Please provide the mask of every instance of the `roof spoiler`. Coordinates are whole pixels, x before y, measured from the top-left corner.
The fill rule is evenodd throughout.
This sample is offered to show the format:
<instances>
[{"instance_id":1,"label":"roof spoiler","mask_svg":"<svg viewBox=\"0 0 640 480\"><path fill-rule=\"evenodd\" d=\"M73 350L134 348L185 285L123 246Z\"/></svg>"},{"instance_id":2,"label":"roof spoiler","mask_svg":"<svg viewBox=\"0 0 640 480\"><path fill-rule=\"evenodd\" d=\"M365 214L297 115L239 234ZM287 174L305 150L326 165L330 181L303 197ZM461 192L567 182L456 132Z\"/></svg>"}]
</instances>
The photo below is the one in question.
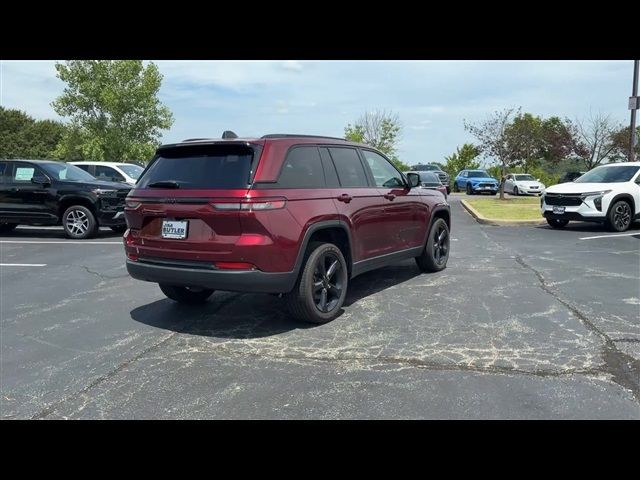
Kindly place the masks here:
<instances>
[{"instance_id":1,"label":"roof spoiler","mask_svg":"<svg viewBox=\"0 0 640 480\"><path fill-rule=\"evenodd\" d=\"M235 132L228 130L226 131L224 131L221 138L224 139L234 139L238 138L238 136Z\"/></svg>"}]
</instances>

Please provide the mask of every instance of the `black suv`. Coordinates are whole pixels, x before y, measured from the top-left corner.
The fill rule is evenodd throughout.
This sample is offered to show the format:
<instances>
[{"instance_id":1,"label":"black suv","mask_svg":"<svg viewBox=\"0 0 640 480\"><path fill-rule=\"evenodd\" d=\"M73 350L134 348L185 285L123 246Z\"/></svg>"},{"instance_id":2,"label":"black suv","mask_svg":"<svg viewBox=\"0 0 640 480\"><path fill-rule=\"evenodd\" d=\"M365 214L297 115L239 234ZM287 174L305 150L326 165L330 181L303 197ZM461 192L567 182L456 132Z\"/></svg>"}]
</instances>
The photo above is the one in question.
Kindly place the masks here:
<instances>
[{"instance_id":1,"label":"black suv","mask_svg":"<svg viewBox=\"0 0 640 480\"><path fill-rule=\"evenodd\" d=\"M99 181L78 167L61 162L37 160L0 160L0 233L9 232L19 224L38 225L62 225L68 238L83 239L93 236L100 226L108 226L117 232L123 232L127 229L124 215L125 198L131 187L121 183Z\"/></svg>"},{"instance_id":2,"label":"black suv","mask_svg":"<svg viewBox=\"0 0 640 480\"><path fill-rule=\"evenodd\" d=\"M417 172L428 171L433 173L437 175L440 181L446 188L448 195L450 192L450 176L445 172L437 165L433 164L419 164L411 166L411 170Z\"/></svg>"}]
</instances>

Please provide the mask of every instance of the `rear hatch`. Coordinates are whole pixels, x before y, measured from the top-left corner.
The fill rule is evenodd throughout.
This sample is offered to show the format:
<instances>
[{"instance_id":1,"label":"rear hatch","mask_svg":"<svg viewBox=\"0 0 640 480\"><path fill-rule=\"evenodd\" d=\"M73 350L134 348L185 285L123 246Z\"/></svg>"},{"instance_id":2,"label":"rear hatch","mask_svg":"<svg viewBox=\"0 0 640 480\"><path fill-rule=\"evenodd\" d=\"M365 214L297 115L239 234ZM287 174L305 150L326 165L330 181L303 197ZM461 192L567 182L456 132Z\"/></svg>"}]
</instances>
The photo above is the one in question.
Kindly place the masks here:
<instances>
[{"instance_id":1,"label":"rear hatch","mask_svg":"<svg viewBox=\"0 0 640 480\"><path fill-rule=\"evenodd\" d=\"M206 269L217 262L222 264L226 261L238 262L245 257L237 245L242 234L241 215L241 202L246 201L262 149L262 144L237 141L223 141L218 143L196 144L184 144L164 147L159 150L128 197L125 212L130 232L126 238L127 253L134 252L140 261L173 260L194 264L201 262Z\"/></svg>"}]
</instances>

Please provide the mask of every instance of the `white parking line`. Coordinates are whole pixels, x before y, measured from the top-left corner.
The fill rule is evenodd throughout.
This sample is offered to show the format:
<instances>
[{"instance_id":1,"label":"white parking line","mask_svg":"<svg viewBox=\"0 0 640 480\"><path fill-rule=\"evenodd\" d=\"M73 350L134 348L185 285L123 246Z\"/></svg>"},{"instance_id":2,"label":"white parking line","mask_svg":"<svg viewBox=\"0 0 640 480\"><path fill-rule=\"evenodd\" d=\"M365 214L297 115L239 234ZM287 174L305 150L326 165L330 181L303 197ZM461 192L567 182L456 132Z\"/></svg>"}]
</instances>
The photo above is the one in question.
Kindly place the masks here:
<instances>
[{"instance_id":1,"label":"white parking line","mask_svg":"<svg viewBox=\"0 0 640 480\"><path fill-rule=\"evenodd\" d=\"M101 245L123 245L122 242L93 241L71 241L73 240L65 241L29 241L7 240L1 240L0 244L78 244Z\"/></svg>"},{"instance_id":2,"label":"white parking line","mask_svg":"<svg viewBox=\"0 0 640 480\"><path fill-rule=\"evenodd\" d=\"M11 266L20 267L43 267L47 265L48 264L20 264L4 263L0 263L0 267L7 267Z\"/></svg>"},{"instance_id":3,"label":"white parking line","mask_svg":"<svg viewBox=\"0 0 640 480\"><path fill-rule=\"evenodd\" d=\"M627 236L640 235L640 232L636 232L634 233L615 234L585 237L581 237L580 240L596 239L603 238L620 237Z\"/></svg>"}]
</instances>

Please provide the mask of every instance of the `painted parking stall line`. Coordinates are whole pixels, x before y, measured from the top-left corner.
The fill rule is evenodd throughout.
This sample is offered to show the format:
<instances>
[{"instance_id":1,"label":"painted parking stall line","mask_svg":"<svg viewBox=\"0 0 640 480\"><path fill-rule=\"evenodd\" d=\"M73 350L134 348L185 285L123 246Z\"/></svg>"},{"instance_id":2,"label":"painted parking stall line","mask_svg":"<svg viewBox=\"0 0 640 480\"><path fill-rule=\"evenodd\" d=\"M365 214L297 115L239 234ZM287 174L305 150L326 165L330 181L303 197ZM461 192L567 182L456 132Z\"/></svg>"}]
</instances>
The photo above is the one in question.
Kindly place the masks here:
<instances>
[{"instance_id":1,"label":"painted parking stall line","mask_svg":"<svg viewBox=\"0 0 640 480\"><path fill-rule=\"evenodd\" d=\"M592 239L609 238L620 237L629 236L640 235L640 232L633 232L635 233L614 234L585 237L581 237L580 240L588 240Z\"/></svg>"},{"instance_id":2,"label":"painted parking stall line","mask_svg":"<svg viewBox=\"0 0 640 480\"><path fill-rule=\"evenodd\" d=\"M15 263L0 263L0 267L43 267L48 265L46 264L35 264Z\"/></svg>"}]
</instances>

